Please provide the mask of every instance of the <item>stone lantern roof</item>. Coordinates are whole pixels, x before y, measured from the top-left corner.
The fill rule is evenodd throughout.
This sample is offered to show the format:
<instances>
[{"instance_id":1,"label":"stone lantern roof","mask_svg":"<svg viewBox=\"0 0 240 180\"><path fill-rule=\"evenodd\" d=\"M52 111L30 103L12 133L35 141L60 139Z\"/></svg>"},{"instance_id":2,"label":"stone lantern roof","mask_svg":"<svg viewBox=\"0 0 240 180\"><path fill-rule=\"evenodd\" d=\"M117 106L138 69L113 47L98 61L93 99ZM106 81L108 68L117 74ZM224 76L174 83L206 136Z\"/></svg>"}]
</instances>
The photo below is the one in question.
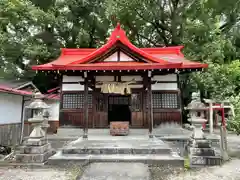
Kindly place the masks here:
<instances>
[{"instance_id":1,"label":"stone lantern roof","mask_svg":"<svg viewBox=\"0 0 240 180\"><path fill-rule=\"evenodd\" d=\"M34 101L32 102L27 106L26 107L26 108L33 109L47 109L50 107L42 100L44 97L41 93L37 92L36 94L35 92Z\"/></svg>"},{"instance_id":2,"label":"stone lantern roof","mask_svg":"<svg viewBox=\"0 0 240 180\"><path fill-rule=\"evenodd\" d=\"M200 95L200 93L198 93L194 92L193 94L192 92L192 100L188 105L186 108L186 109L191 110L205 110L207 108L205 104L201 102Z\"/></svg>"},{"instance_id":3,"label":"stone lantern roof","mask_svg":"<svg viewBox=\"0 0 240 180\"><path fill-rule=\"evenodd\" d=\"M190 101L192 102L188 104L187 109L190 110L203 110L207 108L205 104L201 102L197 101Z\"/></svg>"}]
</instances>

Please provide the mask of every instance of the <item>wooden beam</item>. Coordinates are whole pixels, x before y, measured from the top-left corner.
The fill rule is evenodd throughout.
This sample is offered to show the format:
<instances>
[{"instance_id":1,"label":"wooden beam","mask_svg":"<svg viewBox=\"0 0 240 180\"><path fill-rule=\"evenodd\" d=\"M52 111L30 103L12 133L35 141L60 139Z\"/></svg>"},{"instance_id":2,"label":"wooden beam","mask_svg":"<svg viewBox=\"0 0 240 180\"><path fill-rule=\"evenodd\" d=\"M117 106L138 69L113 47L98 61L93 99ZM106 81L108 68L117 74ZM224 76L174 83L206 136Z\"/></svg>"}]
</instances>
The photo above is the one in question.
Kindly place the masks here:
<instances>
[{"instance_id":1,"label":"wooden beam","mask_svg":"<svg viewBox=\"0 0 240 180\"><path fill-rule=\"evenodd\" d=\"M117 61L120 62L120 57L121 59L120 54L120 50L118 48L117 55Z\"/></svg>"}]
</instances>

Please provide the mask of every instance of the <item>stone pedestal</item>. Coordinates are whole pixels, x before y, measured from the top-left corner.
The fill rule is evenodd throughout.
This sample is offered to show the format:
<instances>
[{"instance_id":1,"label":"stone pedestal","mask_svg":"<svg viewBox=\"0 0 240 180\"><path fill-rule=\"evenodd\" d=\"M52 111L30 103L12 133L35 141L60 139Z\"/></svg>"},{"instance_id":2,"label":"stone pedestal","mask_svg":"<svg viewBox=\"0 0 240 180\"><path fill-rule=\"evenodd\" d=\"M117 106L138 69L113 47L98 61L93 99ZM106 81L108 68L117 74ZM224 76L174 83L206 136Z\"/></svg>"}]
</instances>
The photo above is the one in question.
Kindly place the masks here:
<instances>
[{"instance_id":1,"label":"stone pedestal","mask_svg":"<svg viewBox=\"0 0 240 180\"><path fill-rule=\"evenodd\" d=\"M221 165L221 157L217 155L216 155L215 151L211 146L209 141L205 139L194 139L192 138L189 143L188 150L189 154L190 164L191 167L204 166L208 166Z\"/></svg>"},{"instance_id":2,"label":"stone pedestal","mask_svg":"<svg viewBox=\"0 0 240 180\"><path fill-rule=\"evenodd\" d=\"M33 110L33 115L34 116L27 120L34 126L34 127L32 131L27 140L23 142L23 146L20 147L20 151L19 154L16 154L16 161L19 163L45 163L48 159L49 157L53 155L53 151L51 147L50 143L47 142L46 136L46 132L49 125L47 119L48 115L46 110L50 107L45 103L42 101L43 97L40 93L36 93L33 102L31 102L29 106L25 107Z\"/></svg>"},{"instance_id":3,"label":"stone pedestal","mask_svg":"<svg viewBox=\"0 0 240 180\"><path fill-rule=\"evenodd\" d=\"M221 163L221 157L216 155L215 151L211 146L209 141L205 138L204 133L202 130L202 124L206 123L208 119L205 119L204 113L207 109L204 103L202 103L200 98L200 94L199 92L197 93L192 93L192 99L191 103L189 103L186 109L189 110L189 118L188 120L193 123L191 124L194 126L192 135L188 146L188 150L190 161L190 167L205 166L220 165Z\"/></svg>"},{"instance_id":4,"label":"stone pedestal","mask_svg":"<svg viewBox=\"0 0 240 180\"><path fill-rule=\"evenodd\" d=\"M35 138L37 139L31 138L27 140L22 144L24 145L20 147L20 153L18 154L16 154L16 161L20 163L45 163L48 159L49 157L53 155L53 151L50 143L48 143L45 137L40 137L42 138Z\"/></svg>"}]
</instances>

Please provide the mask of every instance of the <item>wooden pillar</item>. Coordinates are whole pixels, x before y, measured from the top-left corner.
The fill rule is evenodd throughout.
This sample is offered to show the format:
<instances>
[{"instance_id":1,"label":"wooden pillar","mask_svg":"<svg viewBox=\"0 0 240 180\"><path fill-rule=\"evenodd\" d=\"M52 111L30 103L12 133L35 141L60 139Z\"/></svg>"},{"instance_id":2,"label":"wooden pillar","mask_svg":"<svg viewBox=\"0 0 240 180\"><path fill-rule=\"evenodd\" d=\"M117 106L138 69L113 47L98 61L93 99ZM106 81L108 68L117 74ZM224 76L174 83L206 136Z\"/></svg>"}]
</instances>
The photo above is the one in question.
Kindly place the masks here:
<instances>
[{"instance_id":1,"label":"wooden pillar","mask_svg":"<svg viewBox=\"0 0 240 180\"><path fill-rule=\"evenodd\" d=\"M176 73L177 77L178 94L178 98L179 108L181 110L180 113L180 120L179 124L182 125L183 123L183 114L184 108L183 99L182 86L180 80L179 73Z\"/></svg>"},{"instance_id":2,"label":"wooden pillar","mask_svg":"<svg viewBox=\"0 0 240 180\"><path fill-rule=\"evenodd\" d=\"M148 123L149 133L149 138L153 138L153 133L152 135L153 127L153 116L152 101L152 95L151 80L151 71L148 71L147 84L147 96L148 110L148 114L147 112L148 116L147 115L148 119Z\"/></svg>"},{"instance_id":3,"label":"wooden pillar","mask_svg":"<svg viewBox=\"0 0 240 180\"><path fill-rule=\"evenodd\" d=\"M87 72L84 72L85 83L84 84L84 125L83 132L84 130L83 138L86 139L88 138L88 83Z\"/></svg>"}]
</instances>

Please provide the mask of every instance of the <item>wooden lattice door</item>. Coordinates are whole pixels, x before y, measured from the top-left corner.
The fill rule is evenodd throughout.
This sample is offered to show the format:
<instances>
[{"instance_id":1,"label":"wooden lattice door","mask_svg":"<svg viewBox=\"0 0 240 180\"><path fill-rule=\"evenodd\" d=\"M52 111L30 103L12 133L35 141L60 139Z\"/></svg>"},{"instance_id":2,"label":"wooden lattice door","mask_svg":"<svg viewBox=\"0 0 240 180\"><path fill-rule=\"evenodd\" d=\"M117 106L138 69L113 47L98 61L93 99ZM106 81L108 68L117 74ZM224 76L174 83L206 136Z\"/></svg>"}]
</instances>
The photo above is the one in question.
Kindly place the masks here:
<instances>
[{"instance_id":1,"label":"wooden lattice door","mask_svg":"<svg viewBox=\"0 0 240 180\"><path fill-rule=\"evenodd\" d=\"M95 102L95 106L94 123L94 127L97 128L104 128L108 127L107 110L107 99L106 94L105 94L98 92L96 93L94 93Z\"/></svg>"},{"instance_id":2,"label":"wooden lattice door","mask_svg":"<svg viewBox=\"0 0 240 180\"><path fill-rule=\"evenodd\" d=\"M133 92L131 95L131 103L132 119L132 124L131 122L132 127L143 127L144 123L143 125L143 103L142 92Z\"/></svg>"}]
</instances>

